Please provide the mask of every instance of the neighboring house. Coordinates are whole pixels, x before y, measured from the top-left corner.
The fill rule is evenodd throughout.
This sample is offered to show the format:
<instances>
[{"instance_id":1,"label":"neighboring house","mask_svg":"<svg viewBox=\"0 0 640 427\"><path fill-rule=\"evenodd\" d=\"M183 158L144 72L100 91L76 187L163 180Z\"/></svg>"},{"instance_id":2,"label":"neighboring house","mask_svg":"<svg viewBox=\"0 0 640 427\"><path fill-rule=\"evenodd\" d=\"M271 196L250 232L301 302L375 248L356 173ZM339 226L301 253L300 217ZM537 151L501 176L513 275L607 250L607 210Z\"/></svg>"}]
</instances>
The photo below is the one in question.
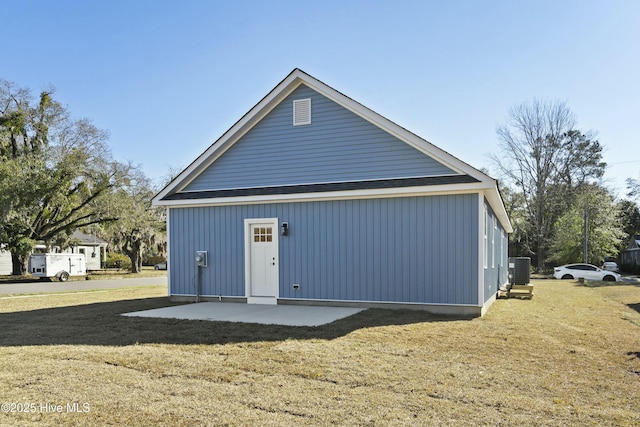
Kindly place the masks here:
<instances>
[{"instance_id":1,"label":"neighboring house","mask_svg":"<svg viewBox=\"0 0 640 427\"><path fill-rule=\"evenodd\" d=\"M102 268L102 263L106 258L107 242L95 236L84 233L76 229L71 236L72 246L66 250L62 251L64 253L83 253L86 255L87 265L86 270L98 270Z\"/></svg>"},{"instance_id":2,"label":"neighboring house","mask_svg":"<svg viewBox=\"0 0 640 427\"><path fill-rule=\"evenodd\" d=\"M471 316L481 316L496 298L499 286L508 283L507 240L512 229L495 180L302 71L293 71L154 198L154 205L167 207L169 274L169 296L176 300L209 299L271 304L323 304L376 306L419 307L435 312ZM207 251L206 267L196 266L196 251Z\"/></svg>"},{"instance_id":3,"label":"neighboring house","mask_svg":"<svg viewBox=\"0 0 640 427\"><path fill-rule=\"evenodd\" d=\"M621 266L623 269L635 271L640 265L640 235L635 235L630 237L629 243L626 250L621 251L620 258L621 256Z\"/></svg>"},{"instance_id":4,"label":"neighboring house","mask_svg":"<svg viewBox=\"0 0 640 427\"><path fill-rule=\"evenodd\" d=\"M11 253L5 250L0 247L0 275L12 275L12 258Z\"/></svg>"},{"instance_id":5,"label":"neighboring house","mask_svg":"<svg viewBox=\"0 0 640 427\"><path fill-rule=\"evenodd\" d=\"M50 252L57 253L78 253L85 254L87 263L86 270L98 270L102 268L102 263L106 256L107 242L95 236L84 233L76 229L71 235L70 238L71 245L67 248L62 250L58 247L53 247ZM43 245L36 245L34 249L35 252L44 252L46 247Z\"/></svg>"}]
</instances>

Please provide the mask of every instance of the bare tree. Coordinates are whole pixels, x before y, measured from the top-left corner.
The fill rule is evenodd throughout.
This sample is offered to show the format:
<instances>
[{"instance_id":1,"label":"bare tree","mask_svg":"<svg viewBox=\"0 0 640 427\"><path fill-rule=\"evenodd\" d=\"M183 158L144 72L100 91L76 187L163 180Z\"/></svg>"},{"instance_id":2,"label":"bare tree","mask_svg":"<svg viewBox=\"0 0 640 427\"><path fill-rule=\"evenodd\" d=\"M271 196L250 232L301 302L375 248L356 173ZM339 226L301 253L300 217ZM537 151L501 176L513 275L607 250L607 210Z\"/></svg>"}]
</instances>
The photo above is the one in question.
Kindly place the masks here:
<instances>
[{"instance_id":1,"label":"bare tree","mask_svg":"<svg viewBox=\"0 0 640 427\"><path fill-rule=\"evenodd\" d=\"M640 179L627 178L626 182L628 191L629 191L627 195L632 198L640 200Z\"/></svg>"},{"instance_id":2,"label":"bare tree","mask_svg":"<svg viewBox=\"0 0 640 427\"><path fill-rule=\"evenodd\" d=\"M583 133L575 129L575 116L564 102L535 100L510 108L506 125L497 129L501 151L499 155L493 155L492 160L509 183L524 195L524 206L526 214L525 230L519 230L525 236L524 244L530 255L536 258L536 266L539 271L543 269L546 256L556 219L567 209L573 199L576 188L590 179L602 177L606 165L602 160L602 148L591 132Z\"/></svg>"}]
</instances>

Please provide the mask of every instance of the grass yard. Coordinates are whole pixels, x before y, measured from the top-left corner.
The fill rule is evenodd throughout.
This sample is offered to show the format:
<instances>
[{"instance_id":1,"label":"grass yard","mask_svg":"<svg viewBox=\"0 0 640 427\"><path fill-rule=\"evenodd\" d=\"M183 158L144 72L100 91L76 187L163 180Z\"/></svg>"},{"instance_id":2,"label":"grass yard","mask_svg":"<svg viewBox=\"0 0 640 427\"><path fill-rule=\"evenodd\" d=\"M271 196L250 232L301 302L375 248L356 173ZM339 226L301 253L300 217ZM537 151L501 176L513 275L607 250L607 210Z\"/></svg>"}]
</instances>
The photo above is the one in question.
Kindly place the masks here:
<instances>
[{"instance_id":1,"label":"grass yard","mask_svg":"<svg viewBox=\"0 0 640 427\"><path fill-rule=\"evenodd\" d=\"M323 327L309 328L122 317L120 313L168 305L164 286L41 296L0 298L0 403L14 403L0 412L0 425L287 425L640 425L640 286L628 285L579 286L575 281L537 281L533 299L499 299L483 319L459 320L432 317L419 311L370 310Z\"/></svg>"}]
</instances>

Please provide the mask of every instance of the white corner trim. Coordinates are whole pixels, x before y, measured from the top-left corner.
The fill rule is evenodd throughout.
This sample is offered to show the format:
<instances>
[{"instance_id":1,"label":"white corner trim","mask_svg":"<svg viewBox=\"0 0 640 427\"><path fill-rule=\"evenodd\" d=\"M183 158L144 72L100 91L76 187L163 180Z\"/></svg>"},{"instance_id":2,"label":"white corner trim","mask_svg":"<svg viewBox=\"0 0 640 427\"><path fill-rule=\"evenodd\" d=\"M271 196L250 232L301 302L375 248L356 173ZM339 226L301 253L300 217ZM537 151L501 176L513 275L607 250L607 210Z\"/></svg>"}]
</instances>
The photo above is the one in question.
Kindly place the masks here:
<instances>
[{"instance_id":1,"label":"white corner trim","mask_svg":"<svg viewBox=\"0 0 640 427\"><path fill-rule=\"evenodd\" d=\"M487 208L484 204L485 197L481 192L478 196L478 305L484 305L484 275L486 267L484 266L485 254L487 247L484 242L484 229L486 217L485 213Z\"/></svg>"},{"instance_id":2,"label":"white corner trim","mask_svg":"<svg viewBox=\"0 0 640 427\"><path fill-rule=\"evenodd\" d=\"M484 281L485 273L484 260L486 248L484 241L484 221L486 208L484 201L484 197L481 192L478 196L478 261L478 305L483 306L484 304Z\"/></svg>"},{"instance_id":3,"label":"white corner trim","mask_svg":"<svg viewBox=\"0 0 640 427\"><path fill-rule=\"evenodd\" d=\"M171 295L171 276L170 272L171 266L170 268L171 239L170 216L171 214L170 209L166 209L166 240L167 246L166 244L167 249L166 260L167 272L168 294Z\"/></svg>"}]
</instances>

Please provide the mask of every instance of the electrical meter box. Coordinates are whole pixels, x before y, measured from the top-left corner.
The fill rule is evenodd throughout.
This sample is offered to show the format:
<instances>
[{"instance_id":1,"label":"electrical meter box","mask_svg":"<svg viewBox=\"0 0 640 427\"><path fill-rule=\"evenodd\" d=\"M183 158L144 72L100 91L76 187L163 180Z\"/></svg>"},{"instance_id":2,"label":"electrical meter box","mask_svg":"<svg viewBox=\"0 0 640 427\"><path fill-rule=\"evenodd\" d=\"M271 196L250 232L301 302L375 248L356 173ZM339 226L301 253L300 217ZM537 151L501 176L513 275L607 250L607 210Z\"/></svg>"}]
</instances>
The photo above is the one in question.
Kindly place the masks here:
<instances>
[{"instance_id":1,"label":"electrical meter box","mask_svg":"<svg viewBox=\"0 0 640 427\"><path fill-rule=\"evenodd\" d=\"M196 261L196 265L199 267L207 267L207 251L196 251L195 259Z\"/></svg>"}]
</instances>

